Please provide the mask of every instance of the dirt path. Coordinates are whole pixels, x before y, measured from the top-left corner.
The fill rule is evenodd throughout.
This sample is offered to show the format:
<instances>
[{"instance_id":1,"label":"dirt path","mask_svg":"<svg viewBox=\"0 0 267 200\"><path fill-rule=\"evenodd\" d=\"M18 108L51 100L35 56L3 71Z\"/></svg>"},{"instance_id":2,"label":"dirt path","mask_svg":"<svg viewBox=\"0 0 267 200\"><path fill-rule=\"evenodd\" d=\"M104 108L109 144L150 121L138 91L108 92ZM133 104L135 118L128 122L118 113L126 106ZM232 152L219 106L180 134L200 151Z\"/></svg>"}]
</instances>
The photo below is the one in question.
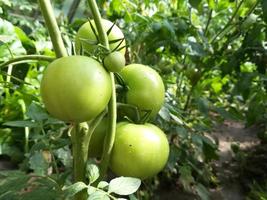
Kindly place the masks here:
<instances>
[{"instance_id":1,"label":"dirt path","mask_svg":"<svg viewBox=\"0 0 267 200\"><path fill-rule=\"evenodd\" d=\"M257 132L255 128L246 128L242 123L230 121L225 121L223 124L216 127L214 132L212 133L212 137L217 139L219 142L219 152L220 158L215 164L218 178L220 183L220 187L215 190L211 191L211 200L244 200L245 197L237 180L235 173L233 171L235 163L232 162L233 154L231 147L232 144L238 144L241 149L245 149L259 143L256 133Z\"/></svg>"},{"instance_id":2,"label":"dirt path","mask_svg":"<svg viewBox=\"0 0 267 200\"><path fill-rule=\"evenodd\" d=\"M245 200L244 194L241 190L241 186L237 179L235 172L236 168L235 169L236 163L232 160L234 155L231 148L231 144L239 144L240 149L245 149L250 147L259 143L256 134L256 128L246 128L243 124L239 122L229 121L225 121L224 123L215 127L213 133L212 131L211 137L218 141L219 141L219 160L214 163L216 172L219 182L219 187L210 191L210 200ZM184 192L174 190L172 191L165 191L160 192L159 200L195 200L200 199L192 194L188 194Z\"/></svg>"}]
</instances>

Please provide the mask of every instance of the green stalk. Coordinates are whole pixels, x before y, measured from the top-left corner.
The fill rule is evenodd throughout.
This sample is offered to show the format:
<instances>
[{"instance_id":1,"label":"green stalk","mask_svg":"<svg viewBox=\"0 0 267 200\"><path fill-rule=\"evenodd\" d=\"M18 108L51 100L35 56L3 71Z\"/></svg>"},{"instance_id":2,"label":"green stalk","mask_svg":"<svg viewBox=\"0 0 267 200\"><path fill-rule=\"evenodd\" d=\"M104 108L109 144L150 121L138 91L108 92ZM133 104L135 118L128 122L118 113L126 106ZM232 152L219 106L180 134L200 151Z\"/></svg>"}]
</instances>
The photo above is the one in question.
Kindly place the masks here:
<instances>
[{"instance_id":1,"label":"green stalk","mask_svg":"<svg viewBox=\"0 0 267 200\"><path fill-rule=\"evenodd\" d=\"M71 132L72 148L74 168L74 181L77 182L79 181L86 182L86 165L88 154L89 138L90 140L89 133L89 127L88 125L85 121L84 123L76 124L73 125ZM86 190L84 190L75 195L75 200L84 200L87 198L87 194Z\"/></svg>"},{"instance_id":2,"label":"green stalk","mask_svg":"<svg viewBox=\"0 0 267 200\"><path fill-rule=\"evenodd\" d=\"M46 25L49 32L56 56L59 58L60 57L66 56L68 55L62 39L60 31L58 26L57 23L50 0L39 0L39 3L42 14L45 20Z\"/></svg>"},{"instance_id":3,"label":"green stalk","mask_svg":"<svg viewBox=\"0 0 267 200\"><path fill-rule=\"evenodd\" d=\"M26 55L24 56L20 56L9 60L5 62L0 65L0 69L1 69L11 64L18 63L16 62L22 63L19 61L23 61L28 62L29 60L46 61L50 62L54 60L55 58L50 56L38 55Z\"/></svg>"},{"instance_id":4,"label":"green stalk","mask_svg":"<svg viewBox=\"0 0 267 200\"><path fill-rule=\"evenodd\" d=\"M86 182L85 172L86 170L86 164L88 153L88 148L90 136L89 138L89 129L88 125L85 121L84 123L77 123L73 124L73 127L71 131L72 149L73 158L74 176L74 181L76 182L81 181ZM55 52L57 57L68 56L57 24L56 19L54 15L50 0L39 0L40 7L46 23L51 39ZM86 191L82 191L75 195L75 200L83 200L87 199L87 195Z\"/></svg>"},{"instance_id":5,"label":"green stalk","mask_svg":"<svg viewBox=\"0 0 267 200\"><path fill-rule=\"evenodd\" d=\"M116 88L114 74L110 72L112 91L112 96L108 105L108 113L109 119L108 132L105 138L103 154L102 155L100 166L100 176L98 180L98 181L102 180L105 176L107 171L111 153L113 146L115 137L116 125L117 118L116 101ZM101 16L95 0L88 0L88 3L93 15L97 30L100 42L103 45L108 49L109 49L109 44L107 35L104 30L101 23Z\"/></svg>"}]
</instances>

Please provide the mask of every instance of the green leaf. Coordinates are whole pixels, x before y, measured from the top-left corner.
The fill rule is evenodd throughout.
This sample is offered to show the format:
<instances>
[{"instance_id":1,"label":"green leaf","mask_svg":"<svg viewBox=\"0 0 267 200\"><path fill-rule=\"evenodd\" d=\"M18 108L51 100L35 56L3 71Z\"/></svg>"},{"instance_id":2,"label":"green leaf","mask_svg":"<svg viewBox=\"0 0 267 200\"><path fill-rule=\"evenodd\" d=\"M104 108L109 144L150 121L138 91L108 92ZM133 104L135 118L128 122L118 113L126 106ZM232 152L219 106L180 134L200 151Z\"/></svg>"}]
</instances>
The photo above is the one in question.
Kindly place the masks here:
<instances>
[{"instance_id":1,"label":"green leaf","mask_svg":"<svg viewBox=\"0 0 267 200\"><path fill-rule=\"evenodd\" d=\"M55 150L55 153L58 159L63 163L65 167L71 167L72 165L72 157L71 152L68 146L65 146L65 147Z\"/></svg>"},{"instance_id":2,"label":"green leaf","mask_svg":"<svg viewBox=\"0 0 267 200\"><path fill-rule=\"evenodd\" d=\"M196 186L196 191L199 196L200 196L201 200L210 200L209 195L209 194L208 190L200 183L199 182Z\"/></svg>"},{"instance_id":3,"label":"green leaf","mask_svg":"<svg viewBox=\"0 0 267 200\"><path fill-rule=\"evenodd\" d=\"M179 179L181 182L186 191L191 191L191 184L195 182L195 181L192 175L192 171L190 166L188 165L181 165L183 166L179 167L179 171L180 175Z\"/></svg>"},{"instance_id":4,"label":"green leaf","mask_svg":"<svg viewBox=\"0 0 267 200\"><path fill-rule=\"evenodd\" d=\"M77 182L67 187L63 188L64 195L67 197L71 197L78 193L79 192L87 188L87 185L85 183L81 182Z\"/></svg>"},{"instance_id":5,"label":"green leaf","mask_svg":"<svg viewBox=\"0 0 267 200\"><path fill-rule=\"evenodd\" d=\"M196 9L198 9L199 4L200 6L201 0L189 0L190 5Z\"/></svg>"},{"instance_id":6,"label":"green leaf","mask_svg":"<svg viewBox=\"0 0 267 200\"><path fill-rule=\"evenodd\" d=\"M47 173L48 167L49 169L49 164L45 159L42 152L41 151L37 151L35 152L34 152L32 156L31 156L29 160L30 168L34 170L35 174L42 176L46 175Z\"/></svg>"},{"instance_id":7,"label":"green leaf","mask_svg":"<svg viewBox=\"0 0 267 200\"><path fill-rule=\"evenodd\" d=\"M97 188L90 186L89 185L87 191L88 195L90 195L96 192L97 190Z\"/></svg>"},{"instance_id":8,"label":"green leaf","mask_svg":"<svg viewBox=\"0 0 267 200\"><path fill-rule=\"evenodd\" d=\"M107 187L109 184L108 182L104 181L100 181L97 186L97 188L103 189Z\"/></svg>"},{"instance_id":9,"label":"green leaf","mask_svg":"<svg viewBox=\"0 0 267 200\"><path fill-rule=\"evenodd\" d=\"M30 176L27 176L26 174L19 171L9 171L5 172L1 172L0 175L0 193L1 195L3 194L10 193L10 192L15 194L19 192L24 189L30 179ZM3 196L0 196L1 197ZM3 198L4 200L4 197Z\"/></svg>"},{"instance_id":10,"label":"green leaf","mask_svg":"<svg viewBox=\"0 0 267 200\"><path fill-rule=\"evenodd\" d=\"M98 191L94 193L89 196L87 200L110 200L109 196L103 191Z\"/></svg>"},{"instance_id":11,"label":"green leaf","mask_svg":"<svg viewBox=\"0 0 267 200\"><path fill-rule=\"evenodd\" d=\"M87 174L89 179L90 184L96 181L98 178L100 174L99 175L99 170L97 166L94 164L90 164L88 163L86 167Z\"/></svg>"},{"instance_id":12,"label":"green leaf","mask_svg":"<svg viewBox=\"0 0 267 200\"><path fill-rule=\"evenodd\" d=\"M214 9L215 7L215 0L207 0L208 4L210 8L210 9Z\"/></svg>"},{"instance_id":13,"label":"green leaf","mask_svg":"<svg viewBox=\"0 0 267 200\"><path fill-rule=\"evenodd\" d=\"M141 184L141 180L136 178L126 177L118 177L120 178L116 178L110 181L108 192L111 193L115 193L121 195L129 195L137 191Z\"/></svg>"},{"instance_id":14,"label":"green leaf","mask_svg":"<svg viewBox=\"0 0 267 200\"><path fill-rule=\"evenodd\" d=\"M37 103L33 102L34 103L31 103L26 113L26 115L32 119L37 121L41 121L49 118L49 116L46 112L44 108L43 108L39 105Z\"/></svg>"},{"instance_id":15,"label":"green leaf","mask_svg":"<svg viewBox=\"0 0 267 200\"><path fill-rule=\"evenodd\" d=\"M24 120L20 121L14 121L6 122L2 125L14 127L31 127L31 128L35 127L39 127L41 125L38 123L26 120L22 121Z\"/></svg>"}]
</instances>

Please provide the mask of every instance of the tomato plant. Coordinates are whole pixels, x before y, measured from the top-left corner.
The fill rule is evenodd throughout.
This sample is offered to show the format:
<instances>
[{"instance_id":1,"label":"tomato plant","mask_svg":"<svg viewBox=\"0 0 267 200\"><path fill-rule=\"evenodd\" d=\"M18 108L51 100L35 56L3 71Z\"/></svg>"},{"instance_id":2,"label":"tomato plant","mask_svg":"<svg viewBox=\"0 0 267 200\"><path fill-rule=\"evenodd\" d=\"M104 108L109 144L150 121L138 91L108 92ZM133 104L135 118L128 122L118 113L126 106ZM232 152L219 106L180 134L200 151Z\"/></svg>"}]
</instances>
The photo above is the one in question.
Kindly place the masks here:
<instances>
[{"instance_id":1,"label":"tomato plant","mask_svg":"<svg viewBox=\"0 0 267 200\"><path fill-rule=\"evenodd\" d=\"M44 73L41 83L41 95L44 103L49 113L55 117L65 121L78 122L88 121L97 116L106 107L111 95L110 77L102 65L93 59L85 56L71 56L67 57L62 57L50 63Z\"/></svg>"},{"instance_id":2,"label":"tomato plant","mask_svg":"<svg viewBox=\"0 0 267 200\"><path fill-rule=\"evenodd\" d=\"M93 132L90 139L88 155L90 157L101 157L103 150L103 146L106 133L108 129L107 127L108 125L108 118L106 117L104 117Z\"/></svg>"},{"instance_id":3,"label":"tomato plant","mask_svg":"<svg viewBox=\"0 0 267 200\"><path fill-rule=\"evenodd\" d=\"M158 113L164 102L165 90L163 82L160 76L156 71L149 67L141 64L131 64L124 67L120 74L124 82L127 87L127 90L125 95L125 99L126 103L131 104L135 106L140 110L142 116L146 112L151 112L150 115L151 118L155 116Z\"/></svg>"},{"instance_id":4,"label":"tomato plant","mask_svg":"<svg viewBox=\"0 0 267 200\"><path fill-rule=\"evenodd\" d=\"M111 170L116 174L120 176L125 176L136 177L141 179L145 179L154 176L163 169L168 159L169 151L169 146L168 141L163 131L156 126L148 123L144 124L135 124L126 122L122 122L117 125L116 134L114 145L111 157L110 166Z\"/></svg>"},{"instance_id":5,"label":"tomato plant","mask_svg":"<svg viewBox=\"0 0 267 200\"><path fill-rule=\"evenodd\" d=\"M81 50L81 46L86 53L93 54L96 49L98 44L98 40L94 32L96 30L96 26L94 21L92 19L90 22L87 22L80 27L77 33L75 40L75 45L76 53L79 54ZM118 47L118 48L122 48L120 51L124 56L125 52L125 43L124 36L122 32L119 28L119 27L115 25L113 27L113 24L110 20L102 19L101 22L103 26L104 32L108 32L111 27L112 27L112 28L108 35L108 39L110 44L110 49L113 50ZM92 28L90 24L91 23L94 28L94 31Z\"/></svg>"},{"instance_id":6,"label":"tomato plant","mask_svg":"<svg viewBox=\"0 0 267 200\"><path fill-rule=\"evenodd\" d=\"M125 59L124 55L120 52L118 51L114 51L107 55L104 59L104 65L107 70L111 72L120 72L125 65Z\"/></svg>"}]
</instances>

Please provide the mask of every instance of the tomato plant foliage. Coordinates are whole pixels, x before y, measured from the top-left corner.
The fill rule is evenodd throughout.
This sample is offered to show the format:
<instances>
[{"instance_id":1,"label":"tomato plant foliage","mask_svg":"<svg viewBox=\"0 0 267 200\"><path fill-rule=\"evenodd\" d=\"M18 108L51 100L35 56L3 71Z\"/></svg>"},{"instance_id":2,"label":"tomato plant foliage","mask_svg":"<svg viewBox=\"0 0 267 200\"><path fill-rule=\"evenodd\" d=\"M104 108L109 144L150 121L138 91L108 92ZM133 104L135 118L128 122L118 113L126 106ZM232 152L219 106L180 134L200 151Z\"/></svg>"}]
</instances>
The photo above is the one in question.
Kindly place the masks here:
<instances>
[{"instance_id":1,"label":"tomato plant foliage","mask_svg":"<svg viewBox=\"0 0 267 200\"><path fill-rule=\"evenodd\" d=\"M104 25L107 33L115 21L116 25L110 30L109 40L112 51L117 47L122 49L118 50L125 56L127 65L119 74L124 81L127 90L117 91L119 103L127 103L138 108L142 115L151 112L150 122L157 125L166 134L170 144L169 159L163 171L152 182L144 182L149 185L150 190L143 189L139 194L140 199L155 198L154 189L167 182L177 188L177 184L190 192L198 195L204 200L207 196L208 188L217 184L211 165L211 161L218 158L218 146L211 138L206 136L216 124L226 119L242 121L248 126L259 125L258 134L262 140L266 139L267 80L266 75L267 64L266 41L267 8L265 0L239 0L235 1L213 0L179 0L167 1L163 0L135 1L102 0L97 2L103 17L110 20ZM81 121L90 119L103 110L109 98L108 86L99 83L93 86L100 92L106 91L106 100L99 109L92 104L100 101L97 94L90 93L91 83L86 77L87 72L91 74L94 70L85 67L87 62L75 61L64 63L64 67L73 62L76 64L68 73L72 82L64 82L59 78L68 71L62 70L49 82L59 90L50 89L51 95L47 95L48 109L52 115L68 122L64 122L51 117L44 108L39 90L42 76L48 63L47 61L16 63L7 67L1 67L0 76L0 149L1 159L7 157L23 171L31 171L38 176L48 175L53 168L52 180L33 178L34 182L28 181L29 177L24 173L0 173L1 197L8 199L22 199L18 195L39 199L43 196L50 199L62 198L61 186L70 182L71 158L70 142L67 129L70 121ZM36 3L28 0L5 0L0 2L0 65L14 57L33 54L56 57ZM70 55L75 47L77 54L93 55L103 50L87 19L90 14L83 1L76 11L74 20L66 20L71 6L68 1L53 1L62 35ZM129 157L123 158L126 151L117 151L121 148L117 140L114 152L113 163L114 173L130 175L115 164L116 162L126 164L132 162ZM85 107L77 108L67 104L74 98L79 96ZM96 146L91 151L92 157L99 157L103 145L96 142ZM101 183L96 187L106 191L95 194L106 198L108 193L107 183ZM71 192L88 187L88 192L94 192L95 188L81 184L70 188ZM62 104L58 106L52 103L53 96L62 95ZM32 182L32 193L20 193L25 185ZM87 91L85 96L80 96L80 90L75 89L75 81ZM142 178L149 176L143 167L138 176ZM147 126L128 123L128 130L135 130L135 126ZM156 78L158 85L150 82L150 75ZM142 67L136 64L129 70L129 63L141 63ZM146 145L144 153L152 148ZM142 133L133 131L132 135L138 135ZM120 27L123 33L118 32L116 26ZM101 73L107 73L102 65ZM88 108L94 109L87 114ZM92 137L99 131L98 127ZM136 170L131 163L132 171ZM126 42L128 48L123 48ZM136 147L142 145L142 140ZM137 73L136 77L130 74ZM61 174L54 178L56 173ZM142 95L137 95L138 90ZM78 72L79 78L75 78Z\"/></svg>"}]
</instances>

